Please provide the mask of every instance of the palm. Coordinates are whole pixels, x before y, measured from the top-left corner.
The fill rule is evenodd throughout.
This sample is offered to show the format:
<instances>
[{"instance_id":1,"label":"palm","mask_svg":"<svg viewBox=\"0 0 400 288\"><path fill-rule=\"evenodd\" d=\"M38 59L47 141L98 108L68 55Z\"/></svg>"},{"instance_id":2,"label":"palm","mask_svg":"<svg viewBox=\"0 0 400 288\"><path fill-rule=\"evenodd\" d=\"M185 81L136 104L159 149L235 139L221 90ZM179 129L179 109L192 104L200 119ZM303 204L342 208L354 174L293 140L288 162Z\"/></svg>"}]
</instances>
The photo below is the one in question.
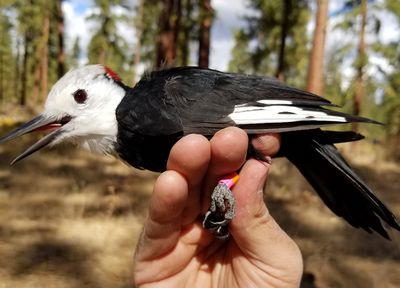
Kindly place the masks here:
<instances>
[{"instance_id":1,"label":"palm","mask_svg":"<svg viewBox=\"0 0 400 288\"><path fill-rule=\"evenodd\" d=\"M300 253L296 245L279 227L269 214L262 200L262 190L266 177L268 166L255 160L247 161L241 171L239 181L233 190L236 196L237 204L236 216L230 224L231 237L225 241L217 240L202 228L198 216L208 204L205 200L202 206L202 191L209 191L216 179L241 167L244 161L247 148L247 139L239 129L229 129L215 136L209 143L205 138L193 135L185 138L176 144L171 153L168 165L169 170L161 175L156 183L150 205L149 215L135 255L135 281L139 286L156 287L297 287L302 270ZM238 150L228 156L220 151L231 151ZM233 146L229 140L233 136L236 140ZM206 194L203 199L210 199Z\"/></svg>"}]
</instances>

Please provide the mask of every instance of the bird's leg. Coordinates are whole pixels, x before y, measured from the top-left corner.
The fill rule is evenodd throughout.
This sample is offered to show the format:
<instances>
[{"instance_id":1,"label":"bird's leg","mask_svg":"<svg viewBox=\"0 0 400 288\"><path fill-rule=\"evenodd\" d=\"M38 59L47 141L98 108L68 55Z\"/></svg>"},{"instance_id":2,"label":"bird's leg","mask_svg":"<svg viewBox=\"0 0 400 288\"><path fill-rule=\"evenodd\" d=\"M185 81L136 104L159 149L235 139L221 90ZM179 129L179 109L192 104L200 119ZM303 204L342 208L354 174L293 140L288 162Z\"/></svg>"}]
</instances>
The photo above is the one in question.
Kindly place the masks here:
<instances>
[{"instance_id":1,"label":"bird's leg","mask_svg":"<svg viewBox=\"0 0 400 288\"><path fill-rule=\"evenodd\" d=\"M203 227L212 233L216 238L221 239L225 239L229 236L228 225L235 215L235 199L231 190L229 189L234 186L240 176L236 173L233 173L219 181L212 194L211 199L211 204L209 209L207 212L203 221Z\"/></svg>"}]
</instances>

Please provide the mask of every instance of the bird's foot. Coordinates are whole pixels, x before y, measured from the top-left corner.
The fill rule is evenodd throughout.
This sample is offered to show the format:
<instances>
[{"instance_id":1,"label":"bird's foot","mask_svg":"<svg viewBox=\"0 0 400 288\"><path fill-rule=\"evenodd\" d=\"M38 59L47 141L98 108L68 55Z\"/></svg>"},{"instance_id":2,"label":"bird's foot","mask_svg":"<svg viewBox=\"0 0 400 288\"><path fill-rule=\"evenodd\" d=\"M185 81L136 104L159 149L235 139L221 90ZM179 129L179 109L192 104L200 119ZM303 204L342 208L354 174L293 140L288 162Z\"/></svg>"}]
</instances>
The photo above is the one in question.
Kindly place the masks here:
<instances>
[{"instance_id":1,"label":"bird's foot","mask_svg":"<svg viewBox=\"0 0 400 288\"><path fill-rule=\"evenodd\" d=\"M238 181L238 176L235 172L235 174L230 175L219 182L217 186L215 187L211 197L211 204L209 209L207 212L203 221L203 227L209 231L218 239L225 239L229 237L228 225L235 215L235 199L231 190L229 189Z\"/></svg>"}]
</instances>

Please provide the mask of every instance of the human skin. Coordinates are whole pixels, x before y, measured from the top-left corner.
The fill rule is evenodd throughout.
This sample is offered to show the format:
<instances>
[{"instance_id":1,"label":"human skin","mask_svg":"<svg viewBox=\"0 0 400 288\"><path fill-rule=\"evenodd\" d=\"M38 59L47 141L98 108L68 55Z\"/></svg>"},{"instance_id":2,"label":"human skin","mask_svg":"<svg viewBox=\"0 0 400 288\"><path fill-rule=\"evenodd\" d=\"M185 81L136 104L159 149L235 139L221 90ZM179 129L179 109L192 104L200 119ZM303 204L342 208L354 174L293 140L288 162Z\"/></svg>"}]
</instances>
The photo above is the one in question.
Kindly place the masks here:
<instances>
[{"instance_id":1,"label":"human skin","mask_svg":"<svg viewBox=\"0 0 400 288\"><path fill-rule=\"evenodd\" d=\"M159 176L155 184L149 207L149 211L134 257L134 274L135 284L139 287L261 287L299 287L303 268L301 253L297 245L279 226L269 212L263 198L263 190L271 164L267 162L251 159L246 160L248 137L243 130L231 127L218 131L210 141L199 135L188 135L175 144L170 154L166 171ZM230 237L223 241L216 239L202 227L201 217L209 206L211 192L219 178L240 169L240 177L233 190L236 200L236 215L229 225ZM266 156L272 156L279 150L280 140L277 134L258 136L252 140L253 145Z\"/></svg>"}]
</instances>

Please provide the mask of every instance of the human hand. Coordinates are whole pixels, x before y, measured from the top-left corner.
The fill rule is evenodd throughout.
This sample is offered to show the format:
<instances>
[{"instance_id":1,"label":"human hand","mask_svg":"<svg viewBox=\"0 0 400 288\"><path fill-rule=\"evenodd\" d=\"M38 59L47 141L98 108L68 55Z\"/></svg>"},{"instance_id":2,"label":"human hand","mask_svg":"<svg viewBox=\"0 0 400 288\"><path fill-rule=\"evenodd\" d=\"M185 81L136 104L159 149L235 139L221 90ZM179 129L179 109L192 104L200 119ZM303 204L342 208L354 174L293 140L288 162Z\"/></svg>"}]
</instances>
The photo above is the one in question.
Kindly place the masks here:
<instances>
[{"instance_id":1,"label":"human hand","mask_svg":"<svg viewBox=\"0 0 400 288\"><path fill-rule=\"evenodd\" d=\"M135 253L134 279L137 287L295 287L299 286L303 268L301 254L296 244L278 225L269 213L263 199L263 190L270 164L252 159L246 161L248 139L245 132L237 128L226 128L215 135L210 141L199 135L186 136L176 143L171 151L167 166L168 170L160 175L156 182L150 202L149 214L147 219ZM210 233L203 229L200 217L209 207L211 193L218 180L225 175L236 171L242 166L238 183L232 188L236 199L236 215L229 225L230 237L224 241L215 239ZM263 135L254 139L252 143L265 155L272 155L279 150L279 138L275 135Z\"/></svg>"}]
</instances>

